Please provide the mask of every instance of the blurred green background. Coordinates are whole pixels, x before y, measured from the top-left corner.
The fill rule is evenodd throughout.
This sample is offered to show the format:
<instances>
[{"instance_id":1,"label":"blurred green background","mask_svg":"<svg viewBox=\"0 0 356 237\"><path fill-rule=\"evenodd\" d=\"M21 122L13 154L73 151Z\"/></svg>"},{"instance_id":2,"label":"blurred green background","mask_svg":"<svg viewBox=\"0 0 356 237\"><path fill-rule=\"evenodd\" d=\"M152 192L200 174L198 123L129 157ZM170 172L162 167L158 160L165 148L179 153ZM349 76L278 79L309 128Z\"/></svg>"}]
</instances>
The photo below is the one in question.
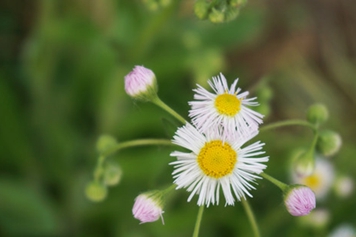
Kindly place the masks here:
<instances>
[{"instance_id":1,"label":"blurred green background","mask_svg":"<svg viewBox=\"0 0 356 237\"><path fill-rule=\"evenodd\" d=\"M343 140L342 150L332 159L337 174L349 175L354 179L356 171L355 149L356 115L356 7L353 0L317 0L285 1L279 0L249 1L236 20L221 25L197 19L194 14L192 0L172 1L170 5L151 11L141 0L27 0L2 0L0 4L0 236L122 236L127 237L192 236L197 210L196 199L187 204L188 193L183 190L177 191L164 208L165 226L160 221L141 225L132 215L131 210L135 197L141 192L162 187L172 182L171 147L146 147L124 150L112 157L123 169L122 182L117 186L109 189L109 194L105 201L93 204L84 195L85 184L91 180L97 157L95 142L101 134L109 134L121 141L140 138L171 138L173 131L165 129L164 121L173 119L163 111L151 104L132 101L124 92L124 76L137 64L154 70L158 80L160 98L186 118L189 108L187 102L193 99L193 89L196 83L206 86L206 80L222 71L230 83L239 76L240 87L254 95L267 86L273 91L273 98L268 101L259 100L262 112L268 114L264 123L295 118L303 119L308 106L316 102L322 102L329 108L330 118L325 126L340 133ZM258 180L258 189L252 192L254 198L250 200L263 236L325 236L338 225L346 223L356 226L355 194L343 199L332 193L317 205L330 211L330 220L324 228L317 229L301 224L300 218L293 217L285 210L280 190L265 180ZM289 127L261 133L257 138L266 143L265 149L270 158L266 172L289 183L288 158L294 148L309 146L313 134L304 127ZM222 236L253 236L244 211L239 203L232 207L224 207L223 203L205 210L200 235L205 237Z\"/></svg>"}]
</instances>

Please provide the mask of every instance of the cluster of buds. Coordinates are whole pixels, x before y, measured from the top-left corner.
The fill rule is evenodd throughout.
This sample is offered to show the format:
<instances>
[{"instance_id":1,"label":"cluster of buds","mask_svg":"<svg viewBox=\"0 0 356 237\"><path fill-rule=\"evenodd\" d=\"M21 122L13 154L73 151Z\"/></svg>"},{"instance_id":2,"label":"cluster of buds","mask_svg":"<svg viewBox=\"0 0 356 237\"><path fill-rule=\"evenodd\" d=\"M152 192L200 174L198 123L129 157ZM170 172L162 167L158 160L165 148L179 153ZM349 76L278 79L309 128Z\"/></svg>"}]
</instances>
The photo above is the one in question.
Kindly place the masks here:
<instances>
[{"instance_id":1,"label":"cluster of buds","mask_svg":"<svg viewBox=\"0 0 356 237\"><path fill-rule=\"evenodd\" d=\"M222 0L216 1L202 0L198 0L195 2L194 9L195 13L198 18L203 20L208 18L211 22L215 23L219 23L228 22L234 19L238 16L240 9L240 8L246 4L247 0Z\"/></svg>"},{"instance_id":2,"label":"cluster of buds","mask_svg":"<svg viewBox=\"0 0 356 237\"><path fill-rule=\"evenodd\" d=\"M116 162L112 161L107 161L106 158L110 155L117 145L116 139L108 135L103 135L99 137L96 145L97 151L99 155L97 166L94 172L94 179L87 184L86 188L85 193L88 199L95 202L99 202L104 200L106 198L108 191L107 187L112 186L116 186L120 182L122 174L122 170L120 166Z\"/></svg>"}]
</instances>

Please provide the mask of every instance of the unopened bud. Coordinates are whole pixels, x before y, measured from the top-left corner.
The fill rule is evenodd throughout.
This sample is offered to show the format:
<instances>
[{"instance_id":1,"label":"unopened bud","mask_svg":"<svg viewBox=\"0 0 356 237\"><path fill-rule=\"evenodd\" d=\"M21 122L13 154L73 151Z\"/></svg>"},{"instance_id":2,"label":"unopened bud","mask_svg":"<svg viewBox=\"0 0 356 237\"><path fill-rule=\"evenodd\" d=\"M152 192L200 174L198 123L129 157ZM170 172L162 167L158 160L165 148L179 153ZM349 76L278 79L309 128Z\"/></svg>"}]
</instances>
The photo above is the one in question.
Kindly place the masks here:
<instances>
[{"instance_id":1,"label":"unopened bud","mask_svg":"<svg viewBox=\"0 0 356 237\"><path fill-rule=\"evenodd\" d=\"M304 185L291 185L285 193L284 198L285 205L289 213L294 216L301 216L308 215L312 209L313 210L316 206L316 200L314 192L308 187Z\"/></svg>"},{"instance_id":2,"label":"unopened bud","mask_svg":"<svg viewBox=\"0 0 356 237\"><path fill-rule=\"evenodd\" d=\"M340 135L337 133L333 131L327 130L325 130L320 132L317 143L317 148L319 152L325 156L332 156L336 154L339 150L342 144L342 140Z\"/></svg>"},{"instance_id":3,"label":"unopened bud","mask_svg":"<svg viewBox=\"0 0 356 237\"><path fill-rule=\"evenodd\" d=\"M235 7L240 7L246 4L247 2L247 0L230 0L229 3L230 6Z\"/></svg>"},{"instance_id":4,"label":"unopened bud","mask_svg":"<svg viewBox=\"0 0 356 237\"><path fill-rule=\"evenodd\" d=\"M150 101L157 97L157 93L158 89L157 83L155 75L151 70L146 68L142 66L135 66L135 67L130 73L125 76L125 89L126 93L132 97L132 98L144 101Z\"/></svg>"},{"instance_id":5,"label":"unopened bud","mask_svg":"<svg viewBox=\"0 0 356 237\"><path fill-rule=\"evenodd\" d=\"M94 202L98 202L102 201L106 198L107 194L107 190L106 186L101 183L97 181L93 181L89 183L88 183L85 190L86 197L90 200Z\"/></svg>"},{"instance_id":6,"label":"unopened bud","mask_svg":"<svg viewBox=\"0 0 356 237\"><path fill-rule=\"evenodd\" d=\"M239 14L239 10L241 9L233 7L229 7L225 12L225 17L224 15L225 22L228 22L234 20Z\"/></svg>"},{"instance_id":7,"label":"unopened bud","mask_svg":"<svg viewBox=\"0 0 356 237\"><path fill-rule=\"evenodd\" d=\"M163 215L163 206L160 191L154 191L146 193L145 193L138 196L135 200L135 202L132 211L134 218L135 218L141 221L141 224L144 223L157 221L160 217L162 219L162 223L164 223L162 213Z\"/></svg>"},{"instance_id":8,"label":"unopened bud","mask_svg":"<svg viewBox=\"0 0 356 237\"><path fill-rule=\"evenodd\" d=\"M159 2L162 7L166 7L171 4L171 0L160 0Z\"/></svg>"},{"instance_id":9,"label":"unopened bud","mask_svg":"<svg viewBox=\"0 0 356 237\"><path fill-rule=\"evenodd\" d=\"M113 186L117 185L120 181L122 176L122 170L118 164L111 162L109 162L109 163L105 165L104 172L104 183L109 186Z\"/></svg>"},{"instance_id":10,"label":"unopened bud","mask_svg":"<svg viewBox=\"0 0 356 237\"><path fill-rule=\"evenodd\" d=\"M314 152L308 151L304 151L300 150L296 155L292 164L295 172L296 172L297 176L304 177L311 175L313 172L315 167Z\"/></svg>"},{"instance_id":11,"label":"unopened bud","mask_svg":"<svg viewBox=\"0 0 356 237\"><path fill-rule=\"evenodd\" d=\"M208 3L204 0L199 0L195 2L194 7L194 11L197 17L202 20L206 19L208 15L209 9L209 3Z\"/></svg>"},{"instance_id":12,"label":"unopened bud","mask_svg":"<svg viewBox=\"0 0 356 237\"><path fill-rule=\"evenodd\" d=\"M98 140L96 145L97 151L101 154L111 149L117 145L117 142L115 138L109 135L101 135Z\"/></svg>"},{"instance_id":13,"label":"unopened bud","mask_svg":"<svg viewBox=\"0 0 356 237\"><path fill-rule=\"evenodd\" d=\"M220 23L224 22L224 13L221 11L215 8L212 8L210 13L209 16L209 20L214 23Z\"/></svg>"},{"instance_id":14,"label":"unopened bud","mask_svg":"<svg viewBox=\"0 0 356 237\"><path fill-rule=\"evenodd\" d=\"M318 103L310 106L307 112L307 119L310 123L317 124L321 124L325 122L328 118L329 115L328 110L325 105L321 104Z\"/></svg>"}]
</instances>

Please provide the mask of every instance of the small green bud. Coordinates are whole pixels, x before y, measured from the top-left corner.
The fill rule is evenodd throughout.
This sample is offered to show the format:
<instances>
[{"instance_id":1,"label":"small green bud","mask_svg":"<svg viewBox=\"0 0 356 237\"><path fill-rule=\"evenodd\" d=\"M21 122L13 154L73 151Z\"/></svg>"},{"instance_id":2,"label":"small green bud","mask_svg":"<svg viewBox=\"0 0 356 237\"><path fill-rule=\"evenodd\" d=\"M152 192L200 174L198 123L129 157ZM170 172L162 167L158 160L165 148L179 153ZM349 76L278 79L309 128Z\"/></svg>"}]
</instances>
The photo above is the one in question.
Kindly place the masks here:
<instances>
[{"instance_id":1,"label":"small green bud","mask_svg":"<svg viewBox=\"0 0 356 237\"><path fill-rule=\"evenodd\" d=\"M230 6L235 7L240 7L246 4L247 2L247 0L230 0L229 3Z\"/></svg>"},{"instance_id":2,"label":"small green bud","mask_svg":"<svg viewBox=\"0 0 356 237\"><path fill-rule=\"evenodd\" d=\"M104 153L104 152L109 150L117 145L117 142L115 138L109 135L101 135L98 140L96 146L97 150L100 154Z\"/></svg>"},{"instance_id":3,"label":"small green bud","mask_svg":"<svg viewBox=\"0 0 356 237\"><path fill-rule=\"evenodd\" d=\"M171 4L171 0L159 0L159 2L162 7L166 7Z\"/></svg>"},{"instance_id":4,"label":"small green bud","mask_svg":"<svg viewBox=\"0 0 356 237\"><path fill-rule=\"evenodd\" d=\"M307 112L307 120L311 123L315 124L319 124L323 123L327 120L329 115L328 110L325 105L321 104L318 103L310 106Z\"/></svg>"},{"instance_id":5,"label":"small green bud","mask_svg":"<svg viewBox=\"0 0 356 237\"><path fill-rule=\"evenodd\" d=\"M111 162L109 162L109 163L105 165L104 176L104 183L109 186L113 186L117 185L120 181L122 176L122 170L118 164Z\"/></svg>"},{"instance_id":6,"label":"small green bud","mask_svg":"<svg viewBox=\"0 0 356 237\"><path fill-rule=\"evenodd\" d=\"M234 20L239 14L239 8L231 7L230 7L226 10L225 14L225 17L224 18L226 22L228 22Z\"/></svg>"},{"instance_id":7,"label":"small green bud","mask_svg":"<svg viewBox=\"0 0 356 237\"><path fill-rule=\"evenodd\" d=\"M106 198L107 194L107 190L106 186L105 186L99 182L95 181L91 181L93 182L88 183L85 189L85 191L86 197L90 200L94 202L98 202L102 201Z\"/></svg>"},{"instance_id":8,"label":"small green bud","mask_svg":"<svg viewBox=\"0 0 356 237\"><path fill-rule=\"evenodd\" d=\"M340 135L337 133L333 131L329 130L325 130L320 132L317 143L317 148L320 153L325 156L332 156L336 154L339 150L342 144L342 140Z\"/></svg>"},{"instance_id":9,"label":"small green bud","mask_svg":"<svg viewBox=\"0 0 356 237\"><path fill-rule=\"evenodd\" d=\"M209 4L204 0L199 0L195 2L194 7L194 11L197 17L202 20L206 19L208 15L209 9Z\"/></svg>"},{"instance_id":10,"label":"small green bud","mask_svg":"<svg viewBox=\"0 0 356 237\"><path fill-rule=\"evenodd\" d=\"M143 2L149 10L154 11L155 11L159 8L159 4L158 4L157 0L143 0Z\"/></svg>"},{"instance_id":11,"label":"small green bud","mask_svg":"<svg viewBox=\"0 0 356 237\"><path fill-rule=\"evenodd\" d=\"M293 162L292 165L294 170L298 176L303 177L310 176L313 172L315 168L315 165L314 152L302 150L299 150L298 152L294 154Z\"/></svg>"},{"instance_id":12,"label":"small green bud","mask_svg":"<svg viewBox=\"0 0 356 237\"><path fill-rule=\"evenodd\" d=\"M214 23L220 23L224 22L224 13L222 11L215 9L217 8L212 8L210 13L209 16L209 20Z\"/></svg>"}]
</instances>

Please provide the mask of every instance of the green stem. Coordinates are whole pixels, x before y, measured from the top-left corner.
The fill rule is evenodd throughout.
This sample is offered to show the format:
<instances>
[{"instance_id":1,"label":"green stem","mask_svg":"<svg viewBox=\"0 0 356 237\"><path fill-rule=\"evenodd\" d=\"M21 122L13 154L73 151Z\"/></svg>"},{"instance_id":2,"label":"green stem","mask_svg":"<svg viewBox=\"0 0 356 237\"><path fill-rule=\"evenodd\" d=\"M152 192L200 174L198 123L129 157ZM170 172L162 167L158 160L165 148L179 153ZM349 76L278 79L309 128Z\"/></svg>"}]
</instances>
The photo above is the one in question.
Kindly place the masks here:
<instances>
[{"instance_id":1,"label":"green stem","mask_svg":"<svg viewBox=\"0 0 356 237\"><path fill-rule=\"evenodd\" d=\"M295 119L293 120L289 120L281 121L277 122L262 126L259 130L260 130L260 132L272 129L281 127L286 126L298 125L307 127L311 128L314 132L317 130L317 127L314 125L304 120Z\"/></svg>"},{"instance_id":2,"label":"green stem","mask_svg":"<svg viewBox=\"0 0 356 237\"><path fill-rule=\"evenodd\" d=\"M140 139L136 140L133 140L120 143L119 143L115 146L107 150L100 155L104 156L108 156L121 149L138 146L153 145L175 145L170 141L172 140L164 139Z\"/></svg>"},{"instance_id":3,"label":"green stem","mask_svg":"<svg viewBox=\"0 0 356 237\"><path fill-rule=\"evenodd\" d=\"M158 97L158 96L152 100L153 103L165 110L178 120L184 124L186 123L186 120L180 115L167 105Z\"/></svg>"},{"instance_id":4,"label":"green stem","mask_svg":"<svg viewBox=\"0 0 356 237\"><path fill-rule=\"evenodd\" d=\"M319 135L318 131L316 130L314 134L314 136L311 146L310 150L311 149L313 149L314 152L315 148L315 147L317 143Z\"/></svg>"},{"instance_id":5,"label":"green stem","mask_svg":"<svg viewBox=\"0 0 356 237\"><path fill-rule=\"evenodd\" d=\"M288 185L280 181L265 173L261 173L260 175L264 178L268 180L277 186L283 191L285 191L288 187Z\"/></svg>"},{"instance_id":6,"label":"green stem","mask_svg":"<svg viewBox=\"0 0 356 237\"><path fill-rule=\"evenodd\" d=\"M103 172L103 168L102 168L104 161L106 157L104 156L99 156L99 158L97 162L97 165L94 171L94 179L95 181L99 181L100 178Z\"/></svg>"},{"instance_id":7,"label":"green stem","mask_svg":"<svg viewBox=\"0 0 356 237\"><path fill-rule=\"evenodd\" d=\"M194 230L193 237L198 237L199 233L200 226L202 218L204 207L204 205L201 205L199 208L199 209L196 222Z\"/></svg>"},{"instance_id":8,"label":"green stem","mask_svg":"<svg viewBox=\"0 0 356 237\"><path fill-rule=\"evenodd\" d=\"M248 201L243 198L242 197L241 202L244 208L250 223L253 230L254 234L255 237L260 237L260 234L258 226L253 212L248 202Z\"/></svg>"},{"instance_id":9,"label":"green stem","mask_svg":"<svg viewBox=\"0 0 356 237\"><path fill-rule=\"evenodd\" d=\"M173 184L166 189L162 191L162 195L165 195L175 189L177 185L175 184Z\"/></svg>"}]
</instances>

